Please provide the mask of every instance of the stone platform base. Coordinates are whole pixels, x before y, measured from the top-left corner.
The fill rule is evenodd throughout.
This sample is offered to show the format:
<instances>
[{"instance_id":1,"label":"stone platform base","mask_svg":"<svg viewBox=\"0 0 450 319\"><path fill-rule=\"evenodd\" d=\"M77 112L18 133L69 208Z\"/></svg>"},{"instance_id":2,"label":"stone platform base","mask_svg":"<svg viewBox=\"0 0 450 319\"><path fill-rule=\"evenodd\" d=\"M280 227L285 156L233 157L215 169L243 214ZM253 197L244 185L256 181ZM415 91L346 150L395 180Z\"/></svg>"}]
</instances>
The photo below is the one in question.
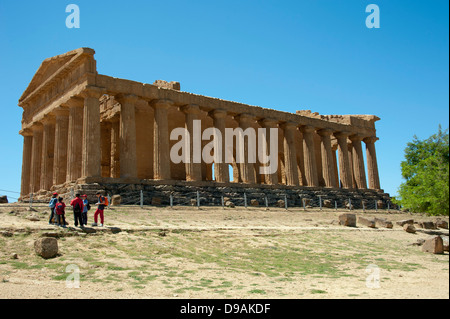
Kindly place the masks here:
<instances>
[{"instance_id":1,"label":"stone platform base","mask_svg":"<svg viewBox=\"0 0 450 319\"><path fill-rule=\"evenodd\" d=\"M88 180L79 180L75 183L68 183L53 187L51 191L42 191L33 195L33 202L48 202L53 192L57 192L68 201L77 193L86 194L90 202L97 202L96 194L99 190L106 196L121 195L121 205L140 205L142 192L143 205L158 205L169 206L172 200L173 205L189 206L197 204L197 191L201 206L222 206L222 199L238 206L244 206L246 202L248 206L266 206L266 200L269 207L280 206L287 200L288 207L301 207L305 206L316 207L321 206L331 208L349 208L351 203L352 208L359 209L364 208L369 209L386 208L390 202L390 195L380 190L362 190L348 189L300 187L281 185L272 185L204 182L168 181L157 181L149 180L141 181L102 179L95 182ZM25 202L29 202L29 197L24 197L20 199ZM395 207L390 203L391 208Z\"/></svg>"}]
</instances>

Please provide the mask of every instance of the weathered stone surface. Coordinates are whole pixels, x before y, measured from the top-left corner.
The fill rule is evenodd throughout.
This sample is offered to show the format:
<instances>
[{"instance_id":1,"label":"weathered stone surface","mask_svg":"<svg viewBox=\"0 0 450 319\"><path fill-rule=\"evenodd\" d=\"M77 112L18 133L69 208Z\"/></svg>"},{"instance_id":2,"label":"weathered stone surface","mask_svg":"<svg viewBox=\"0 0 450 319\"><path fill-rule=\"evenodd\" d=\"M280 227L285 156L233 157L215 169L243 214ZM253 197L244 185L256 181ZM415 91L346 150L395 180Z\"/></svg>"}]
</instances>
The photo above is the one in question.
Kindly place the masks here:
<instances>
[{"instance_id":1,"label":"weathered stone surface","mask_svg":"<svg viewBox=\"0 0 450 319\"><path fill-rule=\"evenodd\" d=\"M53 258L53 257L57 256L58 252L58 244L56 239L51 237L43 237L45 238L40 238L35 241L34 245L35 251L37 254L45 259Z\"/></svg>"},{"instance_id":2,"label":"weathered stone surface","mask_svg":"<svg viewBox=\"0 0 450 319\"><path fill-rule=\"evenodd\" d=\"M441 220L437 220L436 225L438 228L447 229L449 228L448 223L447 221Z\"/></svg>"},{"instance_id":3,"label":"weathered stone surface","mask_svg":"<svg viewBox=\"0 0 450 319\"><path fill-rule=\"evenodd\" d=\"M375 226L376 224L375 219L364 217L360 216L359 218L358 216L358 223L371 228L375 228L377 226Z\"/></svg>"},{"instance_id":4,"label":"weathered stone surface","mask_svg":"<svg viewBox=\"0 0 450 319\"><path fill-rule=\"evenodd\" d=\"M230 201L226 201L225 204L226 207L233 208L235 207L235 204L234 203Z\"/></svg>"},{"instance_id":5,"label":"weathered stone surface","mask_svg":"<svg viewBox=\"0 0 450 319\"><path fill-rule=\"evenodd\" d=\"M250 205L255 207L259 206L259 202L255 199L253 199L250 201Z\"/></svg>"},{"instance_id":6,"label":"weathered stone surface","mask_svg":"<svg viewBox=\"0 0 450 319\"><path fill-rule=\"evenodd\" d=\"M409 219L407 220L401 220L396 222L396 224L403 227L406 224L414 225L414 221L413 219Z\"/></svg>"},{"instance_id":7,"label":"weathered stone surface","mask_svg":"<svg viewBox=\"0 0 450 319\"><path fill-rule=\"evenodd\" d=\"M285 201L280 199L280 200L277 201L277 206L281 208L284 208L285 206Z\"/></svg>"},{"instance_id":8,"label":"weathered stone surface","mask_svg":"<svg viewBox=\"0 0 450 319\"><path fill-rule=\"evenodd\" d=\"M121 195L113 195L111 198L111 205L113 206L117 206L121 205L122 199Z\"/></svg>"},{"instance_id":9,"label":"weathered stone surface","mask_svg":"<svg viewBox=\"0 0 450 319\"><path fill-rule=\"evenodd\" d=\"M444 249L443 240L440 236L436 236L434 237L429 239L425 241L422 247L422 251L431 253L436 254L442 254L444 253Z\"/></svg>"},{"instance_id":10,"label":"weathered stone surface","mask_svg":"<svg viewBox=\"0 0 450 319\"><path fill-rule=\"evenodd\" d=\"M333 206L333 204L331 200L324 200L323 203L323 207L330 208L334 207Z\"/></svg>"},{"instance_id":11,"label":"weathered stone surface","mask_svg":"<svg viewBox=\"0 0 450 319\"><path fill-rule=\"evenodd\" d=\"M407 223L403 225L403 229L407 232L410 233L416 233L416 229L415 229L414 225Z\"/></svg>"},{"instance_id":12,"label":"weathered stone surface","mask_svg":"<svg viewBox=\"0 0 450 319\"><path fill-rule=\"evenodd\" d=\"M448 253L449 249L449 236L441 236L441 237L443 241L443 247L444 251L447 251Z\"/></svg>"},{"instance_id":13,"label":"weathered stone surface","mask_svg":"<svg viewBox=\"0 0 450 319\"><path fill-rule=\"evenodd\" d=\"M341 215L340 214L339 219L340 225L351 227L356 227L356 214L346 213Z\"/></svg>"},{"instance_id":14,"label":"weathered stone surface","mask_svg":"<svg viewBox=\"0 0 450 319\"><path fill-rule=\"evenodd\" d=\"M422 221L424 222L419 222L418 225L420 228L431 230L437 229L436 224L434 222L430 221Z\"/></svg>"},{"instance_id":15,"label":"weathered stone surface","mask_svg":"<svg viewBox=\"0 0 450 319\"><path fill-rule=\"evenodd\" d=\"M376 226L386 228L392 229L393 227L393 223L384 218L375 218L375 220Z\"/></svg>"}]
</instances>

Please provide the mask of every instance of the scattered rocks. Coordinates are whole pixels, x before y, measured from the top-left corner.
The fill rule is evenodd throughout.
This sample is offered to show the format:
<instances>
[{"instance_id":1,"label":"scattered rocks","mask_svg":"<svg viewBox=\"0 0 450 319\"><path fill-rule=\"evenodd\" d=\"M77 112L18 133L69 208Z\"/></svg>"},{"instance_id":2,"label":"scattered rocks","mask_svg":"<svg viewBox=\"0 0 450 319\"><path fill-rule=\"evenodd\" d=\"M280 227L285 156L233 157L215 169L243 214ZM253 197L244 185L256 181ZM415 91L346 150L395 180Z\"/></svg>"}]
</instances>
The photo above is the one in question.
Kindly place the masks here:
<instances>
[{"instance_id":1,"label":"scattered rocks","mask_svg":"<svg viewBox=\"0 0 450 319\"><path fill-rule=\"evenodd\" d=\"M255 199L253 199L250 201L250 205L254 207L255 207L259 206L259 202Z\"/></svg>"},{"instance_id":2,"label":"scattered rocks","mask_svg":"<svg viewBox=\"0 0 450 319\"><path fill-rule=\"evenodd\" d=\"M408 232L409 233L416 233L416 227L415 229L414 225L410 224L406 223L408 224L404 224L403 227L404 231Z\"/></svg>"},{"instance_id":3,"label":"scattered rocks","mask_svg":"<svg viewBox=\"0 0 450 319\"><path fill-rule=\"evenodd\" d=\"M330 200L324 200L323 202L323 206L327 208L332 208L333 206L332 201Z\"/></svg>"},{"instance_id":4,"label":"scattered rocks","mask_svg":"<svg viewBox=\"0 0 450 319\"><path fill-rule=\"evenodd\" d=\"M51 237L43 237L45 238L41 238L37 239L34 243L35 253L45 259L53 258L53 257L57 256L58 252L58 243L56 239Z\"/></svg>"},{"instance_id":5,"label":"scattered rocks","mask_svg":"<svg viewBox=\"0 0 450 319\"><path fill-rule=\"evenodd\" d=\"M449 228L448 222L443 220L439 220L441 219L437 220L436 225L438 228L447 229Z\"/></svg>"},{"instance_id":6,"label":"scattered rocks","mask_svg":"<svg viewBox=\"0 0 450 319\"><path fill-rule=\"evenodd\" d=\"M375 222L378 227L381 227L391 229L393 228L393 223L384 218L375 218Z\"/></svg>"},{"instance_id":7,"label":"scattered rocks","mask_svg":"<svg viewBox=\"0 0 450 319\"><path fill-rule=\"evenodd\" d=\"M228 200L228 201L225 202L225 206L230 208L234 208L235 206L236 205L232 202Z\"/></svg>"},{"instance_id":8,"label":"scattered rocks","mask_svg":"<svg viewBox=\"0 0 450 319\"><path fill-rule=\"evenodd\" d=\"M356 214L346 213L341 215L340 214L339 219L340 225L346 226L349 227L356 227Z\"/></svg>"},{"instance_id":9,"label":"scattered rocks","mask_svg":"<svg viewBox=\"0 0 450 319\"><path fill-rule=\"evenodd\" d=\"M434 222L430 221L423 221L425 222L420 222L416 225L418 225L418 227L425 229L430 229L432 230L437 229L436 224Z\"/></svg>"},{"instance_id":10,"label":"scattered rocks","mask_svg":"<svg viewBox=\"0 0 450 319\"><path fill-rule=\"evenodd\" d=\"M443 240L440 236L436 236L432 238L425 241L422 247L422 251L425 252L427 252L435 254L442 254L444 253L444 249Z\"/></svg>"},{"instance_id":11,"label":"scattered rocks","mask_svg":"<svg viewBox=\"0 0 450 319\"><path fill-rule=\"evenodd\" d=\"M10 257L12 258L10 259L18 259L18 257L17 253L12 253Z\"/></svg>"},{"instance_id":12,"label":"scattered rocks","mask_svg":"<svg viewBox=\"0 0 450 319\"><path fill-rule=\"evenodd\" d=\"M441 236L441 237L443 241L443 247L444 251L450 252L449 251L449 236Z\"/></svg>"},{"instance_id":13,"label":"scattered rocks","mask_svg":"<svg viewBox=\"0 0 450 319\"><path fill-rule=\"evenodd\" d=\"M375 224L376 224L375 220L371 218L361 217L362 216L358 217L358 223L371 228L375 228Z\"/></svg>"},{"instance_id":14,"label":"scattered rocks","mask_svg":"<svg viewBox=\"0 0 450 319\"><path fill-rule=\"evenodd\" d=\"M39 216L35 215L36 214L32 214L26 217L26 219L28 219L30 221L40 221L40 220Z\"/></svg>"},{"instance_id":15,"label":"scattered rocks","mask_svg":"<svg viewBox=\"0 0 450 319\"><path fill-rule=\"evenodd\" d=\"M396 224L403 227L406 224L414 225L414 220L412 219L407 219L409 220L405 220L397 221Z\"/></svg>"}]
</instances>

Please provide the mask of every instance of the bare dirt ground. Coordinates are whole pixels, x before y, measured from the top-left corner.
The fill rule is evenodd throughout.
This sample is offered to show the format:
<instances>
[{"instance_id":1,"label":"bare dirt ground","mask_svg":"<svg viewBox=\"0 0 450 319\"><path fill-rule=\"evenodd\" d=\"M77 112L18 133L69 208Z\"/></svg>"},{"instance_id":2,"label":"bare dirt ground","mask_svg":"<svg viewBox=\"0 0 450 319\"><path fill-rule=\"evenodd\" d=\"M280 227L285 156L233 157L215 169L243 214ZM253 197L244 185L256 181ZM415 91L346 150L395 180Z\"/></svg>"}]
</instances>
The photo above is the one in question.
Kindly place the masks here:
<instances>
[{"instance_id":1,"label":"bare dirt ground","mask_svg":"<svg viewBox=\"0 0 450 319\"><path fill-rule=\"evenodd\" d=\"M310 298L449 298L449 254L435 255L422 252L421 248L412 244L432 236L421 231L414 234L405 233L394 221L411 218L416 221L437 220L433 217L395 212L353 212L359 215L386 218L394 223L394 229L358 227L353 228L337 225L338 216L344 211L289 209L236 208L232 209L212 208L193 208L121 207L105 210L105 226L92 228L97 232L88 234L73 226L73 216L69 212L66 217L70 224L68 230L48 225L48 210L45 206L35 207L37 212L29 212L26 206L0 205L0 270L0 298L164 298L287 298L291 299ZM34 254L34 240L49 234L58 236L59 256L46 260ZM80 288L67 287L75 277L70 269L79 269ZM39 216L39 221L28 221L30 215ZM89 225L92 221L93 211L89 211ZM379 286L372 280L379 276ZM447 229L439 232L449 234Z\"/></svg>"}]
</instances>

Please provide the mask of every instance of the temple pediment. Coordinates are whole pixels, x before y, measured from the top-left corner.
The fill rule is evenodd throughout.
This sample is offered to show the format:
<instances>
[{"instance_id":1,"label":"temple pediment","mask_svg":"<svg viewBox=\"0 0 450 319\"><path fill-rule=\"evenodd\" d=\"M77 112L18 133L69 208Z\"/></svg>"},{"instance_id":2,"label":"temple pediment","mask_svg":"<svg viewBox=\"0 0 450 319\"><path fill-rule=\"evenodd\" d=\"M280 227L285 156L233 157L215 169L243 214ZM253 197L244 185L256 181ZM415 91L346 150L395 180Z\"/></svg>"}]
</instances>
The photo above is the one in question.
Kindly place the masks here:
<instances>
[{"instance_id":1,"label":"temple pediment","mask_svg":"<svg viewBox=\"0 0 450 319\"><path fill-rule=\"evenodd\" d=\"M23 106L22 103L30 98L38 92L42 93L41 91L62 79L62 78L66 77L85 60L88 59L87 67L84 68L83 72L96 72L96 67L94 58L95 50L88 48L81 48L60 55L45 59L41 64L31 81L19 100L19 106ZM81 64L86 65L86 62Z\"/></svg>"}]
</instances>

